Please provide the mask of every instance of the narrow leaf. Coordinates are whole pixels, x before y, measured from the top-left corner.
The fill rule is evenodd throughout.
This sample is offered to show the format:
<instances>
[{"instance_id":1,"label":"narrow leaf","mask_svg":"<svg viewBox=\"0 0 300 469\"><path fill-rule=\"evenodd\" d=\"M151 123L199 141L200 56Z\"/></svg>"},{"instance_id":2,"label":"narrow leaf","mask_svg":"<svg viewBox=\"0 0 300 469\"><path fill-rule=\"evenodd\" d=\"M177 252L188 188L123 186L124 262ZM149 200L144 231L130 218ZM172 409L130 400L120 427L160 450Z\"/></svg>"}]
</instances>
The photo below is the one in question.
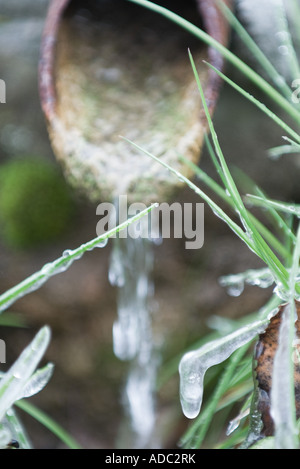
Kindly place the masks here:
<instances>
[{"instance_id":1,"label":"narrow leaf","mask_svg":"<svg viewBox=\"0 0 300 469\"><path fill-rule=\"evenodd\" d=\"M44 326L37 334L29 345L24 350L12 366L3 376L0 382L0 421L2 420L8 410L20 396L28 380L31 376L44 354L49 344L51 333L48 326Z\"/></svg>"}]
</instances>

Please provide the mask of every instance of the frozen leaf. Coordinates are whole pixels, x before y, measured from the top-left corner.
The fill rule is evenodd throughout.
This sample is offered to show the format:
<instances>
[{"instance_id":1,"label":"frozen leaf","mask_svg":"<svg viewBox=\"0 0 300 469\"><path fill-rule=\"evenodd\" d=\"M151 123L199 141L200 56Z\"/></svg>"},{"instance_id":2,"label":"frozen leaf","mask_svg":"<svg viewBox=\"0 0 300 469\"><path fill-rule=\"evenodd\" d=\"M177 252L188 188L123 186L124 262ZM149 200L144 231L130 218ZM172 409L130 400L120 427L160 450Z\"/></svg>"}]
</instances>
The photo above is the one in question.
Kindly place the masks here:
<instances>
[{"instance_id":1,"label":"frozen leaf","mask_svg":"<svg viewBox=\"0 0 300 469\"><path fill-rule=\"evenodd\" d=\"M54 366L51 362L44 367L36 371L29 379L26 383L22 391L22 393L19 399L31 397L41 391L47 384L51 377L53 373Z\"/></svg>"},{"instance_id":2,"label":"frozen leaf","mask_svg":"<svg viewBox=\"0 0 300 469\"><path fill-rule=\"evenodd\" d=\"M0 449L2 449L6 447L11 440L12 437L11 432L6 423L0 423Z\"/></svg>"},{"instance_id":3,"label":"frozen leaf","mask_svg":"<svg viewBox=\"0 0 300 469\"><path fill-rule=\"evenodd\" d=\"M20 449L31 449L32 447L28 437L25 429L12 406L7 412L4 421L5 421L8 428L10 429L12 437L11 439L17 441L18 444Z\"/></svg>"},{"instance_id":4,"label":"frozen leaf","mask_svg":"<svg viewBox=\"0 0 300 469\"><path fill-rule=\"evenodd\" d=\"M44 326L36 335L32 341L24 350L12 366L4 375L0 382L0 422L2 420L8 410L13 404L21 396L25 386L44 354L49 343L51 334L48 326Z\"/></svg>"}]
</instances>

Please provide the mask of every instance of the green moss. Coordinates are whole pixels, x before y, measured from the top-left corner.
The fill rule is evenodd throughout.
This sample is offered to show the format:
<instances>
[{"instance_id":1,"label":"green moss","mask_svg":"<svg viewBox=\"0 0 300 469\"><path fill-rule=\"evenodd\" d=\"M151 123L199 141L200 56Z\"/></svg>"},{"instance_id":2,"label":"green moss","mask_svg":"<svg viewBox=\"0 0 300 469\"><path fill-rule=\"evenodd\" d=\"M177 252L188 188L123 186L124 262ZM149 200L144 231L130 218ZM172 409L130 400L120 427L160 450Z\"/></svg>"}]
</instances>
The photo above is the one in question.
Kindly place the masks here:
<instances>
[{"instance_id":1,"label":"green moss","mask_svg":"<svg viewBox=\"0 0 300 469\"><path fill-rule=\"evenodd\" d=\"M13 247L25 248L56 239L66 230L71 221L74 205L70 192L62 176L53 165L42 159L27 157L29 158L16 159L0 166L0 234L4 242Z\"/></svg>"}]
</instances>

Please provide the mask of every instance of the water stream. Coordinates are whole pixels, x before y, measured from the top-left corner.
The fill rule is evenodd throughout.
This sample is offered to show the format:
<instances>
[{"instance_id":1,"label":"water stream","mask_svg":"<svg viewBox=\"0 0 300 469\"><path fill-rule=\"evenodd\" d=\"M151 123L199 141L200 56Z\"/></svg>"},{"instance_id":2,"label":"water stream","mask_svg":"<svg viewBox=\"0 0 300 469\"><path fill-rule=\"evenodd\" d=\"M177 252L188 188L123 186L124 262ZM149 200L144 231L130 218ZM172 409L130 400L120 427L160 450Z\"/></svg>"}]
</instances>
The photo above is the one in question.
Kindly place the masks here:
<instances>
[{"instance_id":1,"label":"water stream","mask_svg":"<svg viewBox=\"0 0 300 469\"><path fill-rule=\"evenodd\" d=\"M149 239L140 237L134 239L130 237L124 238L114 238L109 270L109 282L118 288L117 297L117 318L113 326L113 345L115 355L121 360L129 362L129 371L123 393L123 402L126 418L130 421L124 433L127 444L132 448L146 448L153 447L158 444L154 437L154 430L156 417L155 412L155 396L156 374L159 359L159 355L155 345L152 328L152 309L151 305L154 291L153 283L151 278L152 274L154 253L153 244Z\"/></svg>"}]
</instances>

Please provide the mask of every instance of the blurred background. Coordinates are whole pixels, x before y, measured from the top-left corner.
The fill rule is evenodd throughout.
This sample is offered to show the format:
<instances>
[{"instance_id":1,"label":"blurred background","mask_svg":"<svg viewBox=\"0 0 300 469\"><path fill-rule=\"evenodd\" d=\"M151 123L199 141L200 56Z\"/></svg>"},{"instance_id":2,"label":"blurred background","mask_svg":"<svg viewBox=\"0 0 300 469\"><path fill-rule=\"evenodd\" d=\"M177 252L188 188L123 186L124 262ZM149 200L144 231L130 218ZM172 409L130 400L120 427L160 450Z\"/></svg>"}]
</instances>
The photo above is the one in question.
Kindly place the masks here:
<instances>
[{"instance_id":1,"label":"blurred background","mask_svg":"<svg viewBox=\"0 0 300 469\"><path fill-rule=\"evenodd\" d=\"M117 443L122 416L121 393L128 367L114 356L112 346L112 326L116 316L116 290L108 283L108 268L111 245L110 241L105 248L86 253L81 260L75 262L69 270L52 278L41 288L15 303L3 317L0 330L0 338L7 342L7 365L1 365L2 370L11 365L39 328L48 323L52 331L52 341L44 360L55 362L54 375L45 389L30 400L45 411L73 435L84 448L114 448ZM8 175L1 182L1 169L13 161L23 162L34 158L54 168L57 180L66 195L66 210L62 215L64 222L53 239L39 239L32 245L21 242L17 224L14 245L8 242L4 226L0 227L0 294L59 256L66 249L73 249L96 236L96 206L85 200L69 188L53 155L39 101L37 75L40 41L48 4L48 0L0 0L0 78L6 82L6 104L0 104L0 183L4 188ZM271 291L247 287L241 297L233 298L217 283L220 276L262 266L258 260L205 205L205 244L200 250L185 250L184 239L165 239L161 245L155 247L155 261L154 270L155 300L154 323L162 341L162 356L161 379L164 372L171 375L159 389L157 401L159 417L158 431L161 435L162 447L174 447L189 422L182 415L178 392L179 380L177 372L167 366L175 358L180 357L186 348L208 331L207 318L216 315L227 318L237 318L258 310L270 296ZM282 144L282 132L258 110L229 87L224 84L214 117L214 122L224 154L229 164L243 170L261 186L269 196L277 199L299 201L298 165L293 156L271 161L267 155L267 149ZM62 443L32 418L20 411L20 415L35 448L60 448ZM252 93L251 85L228 65L225 72ZM208 155L204 148L200 163L202 169L215 178L215 174ZM178 197L179 202L202 202L189 190L184 188ZM244 51L234 34L230 48L245 58ZM26 212L23 191L18 200L19 212L11 217L19 217ZM11 192L22 185L16 175L10 179ZM14 323L15 327L5 325L5 320Z\"/></svg>"}]
</instances>

